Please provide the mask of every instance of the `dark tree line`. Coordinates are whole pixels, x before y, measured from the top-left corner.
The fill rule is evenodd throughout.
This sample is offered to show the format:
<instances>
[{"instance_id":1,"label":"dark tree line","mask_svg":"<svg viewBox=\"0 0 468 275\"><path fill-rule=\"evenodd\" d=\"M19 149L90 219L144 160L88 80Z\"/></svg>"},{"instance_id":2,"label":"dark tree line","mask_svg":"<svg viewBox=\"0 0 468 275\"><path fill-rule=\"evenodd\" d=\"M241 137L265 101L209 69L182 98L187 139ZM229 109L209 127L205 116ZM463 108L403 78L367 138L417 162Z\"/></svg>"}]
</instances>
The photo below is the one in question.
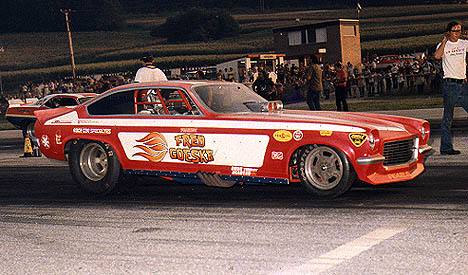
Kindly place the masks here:
<instances>
[{"instance_id":1,"label":"dark tree line","mask_svg":"<svg viewBox=\"0 0 468 275\"><path fill-rule=\"evenodd\" d=\"M242 11L255 12L262 10L261 5L267 10L290 9L297 10L303 8L314 8L318 9L329 8L352 8L356 7L358 0L333 0L335 1L325 0L261 0L155 0L151 1L145 0L121 0L121 2L127 12L142 13L156 13L186 10L193 8L200 8L211 9L213 8L234 10L238 12ZM359 0L361 6L365 7L376 6L388 6L422 4L435 4L451 2L458 2L449 0Z\"/></svg>"},{"instance_id":2,"label":"dark tree line","mask_svg":"<svg viewBox=\"0 0 468 275\"><path fill-rule=\"evenodd\" d=\"M19 32L38 32L61 31L66 30L64 14L61 13L60 9L71 9L70 18L70 23L74 31L116 30L120 29L124 27L124 12L120 4L119 0L0 0L0 33Z\"/></svg>"},{"instance_id":3,"label":"dark tree line","mask_svg":"<svg viewBox=\"0 0 468 275\"><path fill-rule=\"evenodd\" d=\"M131 13L138 13L155 14L165 12L187 11L193 8L208 10L218 9L239 12L257 12L263 10L271 10L288 9L295 10L317 8L345 8L356 7L357 0L337 0L333 1L327 0L256 0L0 0L0 33L17 32L31 32L64 31L65 27L64 16L59 9L72 9L73 11L70 15L71 24L73 31L118 30L124 28L124 15ZM359 0L362 7L377 6L447 3L452 1L442 0Z\"/></svg>"},{"instance_id":4,"label":"dark tree line","mask_svg":"<svg viewBox=\"0 0 468 275\"><path fill-rule=\"evenodd\" d=\"M239 35L240 31L239 25L235 19L227 13L221 11L192 8L185 12L182 12L168 18L164 24L154 29L151 33L152 36L163 37L167 38L168 42L193 41L203 41L216 40L227 37L231 37Z\"/></svg>"}]
</instances>

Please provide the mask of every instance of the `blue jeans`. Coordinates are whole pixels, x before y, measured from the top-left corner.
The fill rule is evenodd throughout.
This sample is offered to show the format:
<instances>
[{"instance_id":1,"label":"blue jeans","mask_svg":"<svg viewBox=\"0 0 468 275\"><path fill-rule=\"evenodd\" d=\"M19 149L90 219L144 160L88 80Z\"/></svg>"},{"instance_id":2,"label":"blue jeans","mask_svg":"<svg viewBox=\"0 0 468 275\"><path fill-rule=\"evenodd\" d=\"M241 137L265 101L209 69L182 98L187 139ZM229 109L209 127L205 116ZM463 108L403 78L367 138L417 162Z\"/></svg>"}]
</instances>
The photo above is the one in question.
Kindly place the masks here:
<instances>
[{"instance_id":1,"label":"blue jeans","mask_svg":"<svg viewBox=\"0 0 468 275\"><path fill-rule=\"evenodd\" d=\"M310 110L321 110L320 103L320 95L321 91L317 91L309 90L307 93L307 103L309 107Z\"/></svg>"},{"instance_id":2,"label":"blue jeans","mask_svg":"<svg viewBox=\"0 0 468 275\"><path fill-rule=\"evenodd\" d=\"M346 87L344 86L335 86L335 97L336 101L337 111L348 111L348 107L346 99Z\"/></svg>"},{"instance_id":3,"label":"blue jeans","mask_svg":"<svg viewBox=\"0 0 468 275\"><path fill-rule=\"evenodd\" d=\"M465 83L457 83L453 82L443 81L442 93L444 109L441 127L441 141L440 150L445 151L453 149L451 129L453 118L455 105L458 103L468 112L468 85Z\"/></svg>"}]
</instances>

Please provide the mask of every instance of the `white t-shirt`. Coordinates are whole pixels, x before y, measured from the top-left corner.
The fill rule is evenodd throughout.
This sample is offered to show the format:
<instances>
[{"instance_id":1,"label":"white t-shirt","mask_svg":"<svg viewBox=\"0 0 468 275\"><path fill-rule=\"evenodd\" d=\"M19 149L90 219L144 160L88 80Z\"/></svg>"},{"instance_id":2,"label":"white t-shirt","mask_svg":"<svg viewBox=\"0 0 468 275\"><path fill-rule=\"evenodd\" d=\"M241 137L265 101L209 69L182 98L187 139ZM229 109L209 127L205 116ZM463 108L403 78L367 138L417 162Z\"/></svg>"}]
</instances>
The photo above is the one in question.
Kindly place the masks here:
<instances>
[{"instance_id":1,"label":"white t-shirt","mask_svg":"<svg viewBox=\"0 0 468 275\"><path fill-rule=\"evenodd\" d=\"M468 41L460 39L456 42L447 41L444 50L442 57L442 65L444 73L444 78L466 79L466 53L468 50ZM437 49L441 44L439 42Z\"/></svg>"},{"instance_id":2,"label":"white t-shirt","mask_svg":"<svg viewBox=\"0 0 468 275\"><path fill-rule=\"evenodd\" d=\"M165 74L159 69L153 66L146 66L141 68L137 71L134 82L142 82L161 81L167 81L167 78Z\"/></svg>"}]
</instances>

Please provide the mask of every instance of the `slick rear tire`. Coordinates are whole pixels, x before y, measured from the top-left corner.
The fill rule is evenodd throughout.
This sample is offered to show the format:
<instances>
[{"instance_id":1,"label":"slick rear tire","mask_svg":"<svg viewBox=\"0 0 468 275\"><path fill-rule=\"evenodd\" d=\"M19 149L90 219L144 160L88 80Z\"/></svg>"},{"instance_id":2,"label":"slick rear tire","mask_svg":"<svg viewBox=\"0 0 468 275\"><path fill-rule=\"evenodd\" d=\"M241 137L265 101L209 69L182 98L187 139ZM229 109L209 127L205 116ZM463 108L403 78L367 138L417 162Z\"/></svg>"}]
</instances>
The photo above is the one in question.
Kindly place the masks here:
<instances>
[{"instance_id":1,"label":"slick rear tire","mask_svg":"<svg viewBox=\"0 0 468 275\"><path fill-rule=\"evenodd\" d=\"M355 173L347 157L340 151L332 147L321 145L307 145L301 152L298 157L298 173L302 184L306 189L306 190L319 197L335 197L344 193L350 189L356 178Z\"/></svg>"},{"instance_id":2,"label":"slick rear tire","mask_svg":"<svg viewBox=\"0 0 468 275\"><path fill-rule=\"evenodd\" d=\"M21 126L22 131L23 135L23 137L27 137L29 135L30 138L35 138L35 133L34 129L35 121L30 121L24 121Z\"/></svg>"},{"instance_id":3,"label":"slick rear tire","mask_svg":"<svg viewBox=\"0 0 468 275\"><path fill-rule=\"evenodd\" d=\"M113 191L116 187L120 178L122 169L118 158L114 150L109 145L95 141L79 141L71 146L69 156L69 165L72 177L82 190L88 193L96 195L106 195Z\"/></svg>"}]
</instances>

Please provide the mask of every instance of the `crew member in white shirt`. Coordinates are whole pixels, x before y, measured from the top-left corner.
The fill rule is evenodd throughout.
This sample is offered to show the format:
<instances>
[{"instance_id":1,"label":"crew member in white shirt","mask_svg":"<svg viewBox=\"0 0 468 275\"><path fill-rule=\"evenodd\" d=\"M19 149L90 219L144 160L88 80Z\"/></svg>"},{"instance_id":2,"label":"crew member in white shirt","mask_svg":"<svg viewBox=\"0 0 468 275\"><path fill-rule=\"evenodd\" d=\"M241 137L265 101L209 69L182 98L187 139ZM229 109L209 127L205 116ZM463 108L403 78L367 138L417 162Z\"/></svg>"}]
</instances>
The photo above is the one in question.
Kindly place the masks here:
<instances>
[{"instance_id":1,"label":"crew member in white shirt","mask_svg":"<svg viewBox=\"0 0 468 275\"><path fill-rule=\"evenodd\" d=\"M143 67L138 70L135 77L135 82L140 82L161 81L167 81L167 78L165 74L160 69L155 67L152 62L153 62L153 57L151 56L145 56L140 59L143 65Z\"/></svg>"},{"instance_id":2,"label":"crew member in white shirt","mask_svg":"<svg viewBox=\"0 0 468 275\"><path fill-rule=\"evenodd\" d=\"M441 138L440 153L444 155L456 155L461 153L453 148L451 129L453 118L454 108L457 102L468 112L468 88L466 74L466 54L468 50L468 41L461 39L462 33L462 26L460 22L452 21L447 26L445 34L442 41L438 45L434 55L435 59L442 59L443 73L444 71L442 93L444 109L441 127Z\"/></svg>"}]
</instances>

